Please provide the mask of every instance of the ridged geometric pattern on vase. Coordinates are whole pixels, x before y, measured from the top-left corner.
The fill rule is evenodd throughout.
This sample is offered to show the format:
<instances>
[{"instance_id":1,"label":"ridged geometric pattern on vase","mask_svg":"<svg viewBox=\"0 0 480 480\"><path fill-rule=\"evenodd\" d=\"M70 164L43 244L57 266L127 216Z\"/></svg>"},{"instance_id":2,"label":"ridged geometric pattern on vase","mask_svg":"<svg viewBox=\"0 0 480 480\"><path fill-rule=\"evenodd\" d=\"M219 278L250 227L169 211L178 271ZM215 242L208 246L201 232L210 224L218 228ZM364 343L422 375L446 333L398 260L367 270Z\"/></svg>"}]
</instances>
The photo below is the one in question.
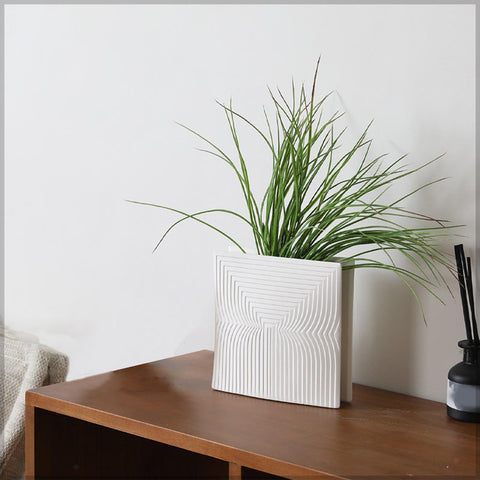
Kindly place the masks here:
<instances>
[{"instance_id":1,"label":"ridged geometric pattern on vase","mask_svg":"<svg viewBox=\"0 0 480 480\"><path fill-rule=\"evenodd\" d=\"M216 332L214 365L212 387L217 390L280 401L336 408L340 407L341 272L341 266L337 263L312 261L246 254L229 253L216 255Z\"/></svg>"}]
</instances>

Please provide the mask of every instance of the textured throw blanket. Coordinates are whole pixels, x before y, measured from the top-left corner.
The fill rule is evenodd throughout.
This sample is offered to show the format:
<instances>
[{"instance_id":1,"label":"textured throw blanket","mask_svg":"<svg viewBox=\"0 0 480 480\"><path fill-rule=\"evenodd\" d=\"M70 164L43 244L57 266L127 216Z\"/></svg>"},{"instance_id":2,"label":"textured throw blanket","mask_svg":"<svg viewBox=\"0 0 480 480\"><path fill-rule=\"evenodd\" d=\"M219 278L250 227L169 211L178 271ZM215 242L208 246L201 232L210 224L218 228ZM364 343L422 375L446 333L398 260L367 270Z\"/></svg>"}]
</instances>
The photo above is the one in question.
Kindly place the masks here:
<instances>
[{"instance_id":1,"label":"textured throw blanket","mask_svg":"<svg viewBox=\"0 0 480 480\"><path fill-rule=\"evenodd\" d=\"M0 414L0 425L2 432L2 436L0 440L0 480L16 480L24 477L24 439L25 417L25 392L30 389L64 381L68 371L68 358L64 355L38 343L19 333L6 329L0 329L0 341L4 342L4 374L0 391L3 398L3 403Z\"/></svg>"}]
</instances>

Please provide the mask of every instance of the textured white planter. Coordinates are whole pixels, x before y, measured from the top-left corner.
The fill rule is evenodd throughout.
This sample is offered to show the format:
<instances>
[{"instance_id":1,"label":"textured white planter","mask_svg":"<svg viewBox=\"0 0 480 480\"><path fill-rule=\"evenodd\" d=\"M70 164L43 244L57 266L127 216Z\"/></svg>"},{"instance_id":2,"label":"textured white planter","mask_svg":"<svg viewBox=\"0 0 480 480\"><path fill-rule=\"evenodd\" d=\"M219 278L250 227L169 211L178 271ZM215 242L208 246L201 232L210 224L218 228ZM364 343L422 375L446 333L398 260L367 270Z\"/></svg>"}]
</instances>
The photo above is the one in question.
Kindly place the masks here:
<instances>
[{"instance_id":1,"label":"textured white planter","mask_svg":"<svg viewBox=\"0 0 480 480\"><path fill-rule=\"evenodd\" d=\"M216 329L214 365L212 387L217 390L280 401L334 408L340 407L340 399L351 401L351 317L353 290L353 269L343 273L344 293L342 302L342 271L340 263L303 260L236 253L216 254ZM342 303L345 310L342 321Z\"/></svg>"}]
</instances>

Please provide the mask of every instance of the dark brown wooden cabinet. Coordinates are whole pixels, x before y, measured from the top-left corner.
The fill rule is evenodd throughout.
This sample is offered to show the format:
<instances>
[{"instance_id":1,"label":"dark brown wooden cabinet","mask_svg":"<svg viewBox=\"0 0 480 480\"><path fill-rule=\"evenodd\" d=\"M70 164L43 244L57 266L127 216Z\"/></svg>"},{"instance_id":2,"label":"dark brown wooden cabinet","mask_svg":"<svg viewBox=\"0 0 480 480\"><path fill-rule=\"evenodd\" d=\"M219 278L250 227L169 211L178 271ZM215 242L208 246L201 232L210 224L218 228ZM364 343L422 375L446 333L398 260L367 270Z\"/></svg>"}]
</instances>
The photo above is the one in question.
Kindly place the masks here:
<instances>
[{"instance_id":1,"label":"dark brown wooden cabinet","mask_svg":"<svg viewBox=\"0 0 480 480\"><path fill-rule=\"evenodd\" d=\"M338 409L327 409L269 401L215 391L211 387L213 352L202 351L29 391L26 396L26 479L136 479L287 479L457 480L480 479L478 425L457 422L447 417L444 404L354 384L353 402Z\"/></svg>"}]
</instances>

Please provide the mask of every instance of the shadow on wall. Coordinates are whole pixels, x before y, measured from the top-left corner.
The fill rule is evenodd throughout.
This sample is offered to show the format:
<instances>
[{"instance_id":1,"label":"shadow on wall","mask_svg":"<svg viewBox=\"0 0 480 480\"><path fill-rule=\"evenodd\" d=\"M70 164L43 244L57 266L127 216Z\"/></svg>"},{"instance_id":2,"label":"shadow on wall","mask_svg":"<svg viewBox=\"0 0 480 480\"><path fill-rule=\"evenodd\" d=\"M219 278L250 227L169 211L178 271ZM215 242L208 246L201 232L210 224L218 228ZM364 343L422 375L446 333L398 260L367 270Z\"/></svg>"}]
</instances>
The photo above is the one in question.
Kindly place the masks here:
<instances>
[{"instance_id":1,"label":"shadow on wall","mask_svg":"<svg viewBox=\"0 0 480 480\"><path fill-rule=\"evenodd\" d=\"M415 332L418 322L423 322L419 307L412 293L395 275L384 272L361 271L359 268L356 272L353 324L353 382L405 393L413 391L415 383L415 365L416 361Z\"/></svg>"}]
</instances>

